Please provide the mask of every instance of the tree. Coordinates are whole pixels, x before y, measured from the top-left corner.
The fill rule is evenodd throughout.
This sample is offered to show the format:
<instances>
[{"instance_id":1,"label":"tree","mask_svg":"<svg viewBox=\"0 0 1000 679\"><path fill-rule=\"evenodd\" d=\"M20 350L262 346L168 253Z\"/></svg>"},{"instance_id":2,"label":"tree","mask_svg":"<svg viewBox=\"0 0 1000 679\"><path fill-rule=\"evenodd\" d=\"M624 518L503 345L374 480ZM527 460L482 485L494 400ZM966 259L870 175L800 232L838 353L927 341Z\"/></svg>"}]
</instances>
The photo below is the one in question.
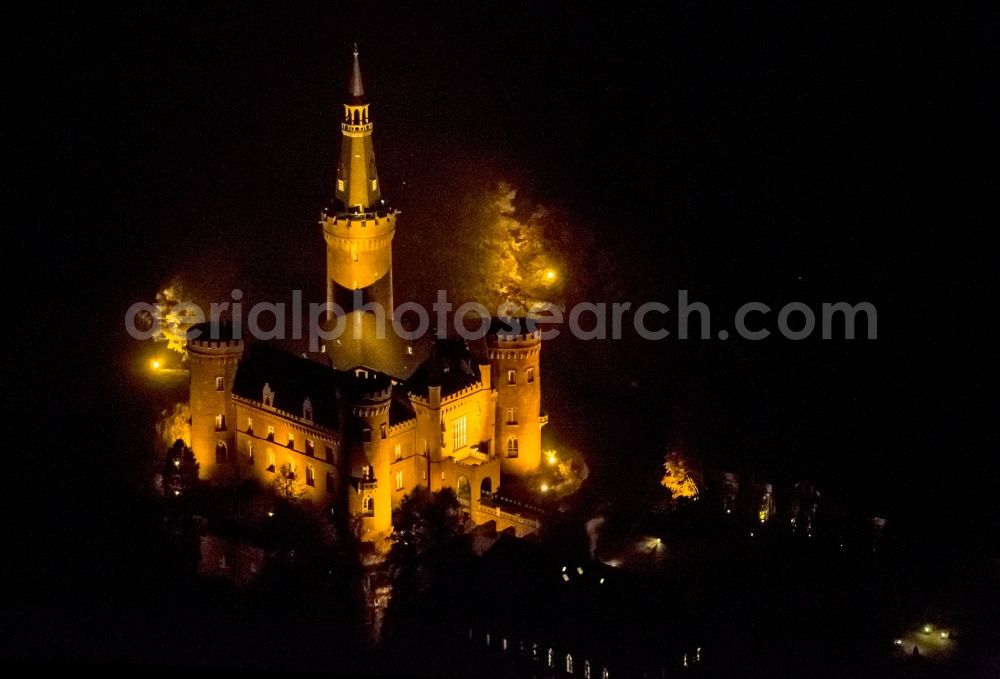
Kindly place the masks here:
<instances>
[{"instance_id":1,"label":"tree","mask_svg":"<svg viewBox=\"0 0 1000 679\"><path fill-rule=\"evenodd\" d=\"M405 497L393 515L393 532L387 560L387 568L393 587L393 603L405 609L422 593L434 585L446 580L471 552L466 534L467 525L454 491L449 488L433 493L421 486Z\"/></svg>"},{"instance_id":2,"label":"tree","mask_svg":"<svg viewBox=\"0 0 1000 679\"><path fill-rule=\"evenodd\" d=\"M689 463L679 451L669 451L666 456L664 463L665 474L661 480L661 484L670 491L673 499L687 498L692 499L698 497L699 489Z\"/></svg>"},{"instance_id":3,"label":"tree","mask_svg":"<svg viewBox=\"0 0 1000 679\"><path fill-rule=\"evenodd\" d=\"M200 466L196 459L192 450L182 439L177 439L168 451L165 459L163 477L163 485L164 493L169 496L178 496L188 493L197 487Z\"/></svg>"},{"instance_id":4,"label":"tree","mask_svg":"<svg viewBox=\"0 0 1000 679\"><path fill-rule=\"evenodd\" d=\"M296 484L294 469L288 463L281 465L272 483L271 487L278 497L287 501L294 501L301 500L305 494L304 490Z\"/></svg>"}]
</instances>

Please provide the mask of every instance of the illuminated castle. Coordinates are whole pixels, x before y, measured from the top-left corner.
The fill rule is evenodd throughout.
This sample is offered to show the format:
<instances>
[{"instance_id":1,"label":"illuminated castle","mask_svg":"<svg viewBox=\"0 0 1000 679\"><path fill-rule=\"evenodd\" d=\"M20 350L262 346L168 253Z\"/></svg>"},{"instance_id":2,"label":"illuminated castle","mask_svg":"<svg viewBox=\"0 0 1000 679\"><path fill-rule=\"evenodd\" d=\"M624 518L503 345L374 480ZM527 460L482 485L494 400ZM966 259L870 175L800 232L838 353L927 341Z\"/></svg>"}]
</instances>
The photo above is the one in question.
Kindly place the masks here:
<instances>
[{"instance_id":1,"label":"illuminated castle","mask_svg":"<svg viewBox=\"0 0 1000 679\"><path fill-rule=\"evenodd\" d=\"M376 315L367 304L380 304L392 318L392 242L399 214L382 197L372 142L373 124L355 49L348 102L343 107L342 143L333 198L322 212L320 222L327 252L327 299L346 311L344 332L324 346L326 363L290 354L264 343L247 344L222 325L222 335L209 338L208 328L188 342L192 444L204 478L217 481L235 475L269 484L282 475L302 497L360 518L362 539L372 539L391 530L392 511L405 495L421 485L433 491L450 486L475 524L496 521L498 530L513 527L519 536L538 528L534 520L505 508L495 495L505 477L527 477L538 471L541 464L540 366L541 334L495 319L481 346L471 347L461 339L436 340L429 346L401 340L390 328L383 339L376 338Z\"/></svg>"}]
</instances>

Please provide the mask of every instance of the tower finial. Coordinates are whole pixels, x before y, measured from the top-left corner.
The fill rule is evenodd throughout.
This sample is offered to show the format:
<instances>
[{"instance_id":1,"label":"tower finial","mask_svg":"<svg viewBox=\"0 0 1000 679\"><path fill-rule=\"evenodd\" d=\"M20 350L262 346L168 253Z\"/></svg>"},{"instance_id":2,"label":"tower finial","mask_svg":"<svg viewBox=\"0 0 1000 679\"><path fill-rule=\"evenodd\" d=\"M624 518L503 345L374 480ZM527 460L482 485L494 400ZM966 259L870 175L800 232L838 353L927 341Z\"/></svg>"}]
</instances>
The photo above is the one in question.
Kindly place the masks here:
<instances>
[{"instance_id":1,"label":"tower finial","mask_svg":"<svg viewBox=\"0 0 1000 679\"><path fill-rule=\"evenodd\" d=\"M355 43L353 53L353 70L350 85L350 95L356 99L364 97L364 90L359 61L359 53L357 43Z\"/></svg>"}]
</instances>

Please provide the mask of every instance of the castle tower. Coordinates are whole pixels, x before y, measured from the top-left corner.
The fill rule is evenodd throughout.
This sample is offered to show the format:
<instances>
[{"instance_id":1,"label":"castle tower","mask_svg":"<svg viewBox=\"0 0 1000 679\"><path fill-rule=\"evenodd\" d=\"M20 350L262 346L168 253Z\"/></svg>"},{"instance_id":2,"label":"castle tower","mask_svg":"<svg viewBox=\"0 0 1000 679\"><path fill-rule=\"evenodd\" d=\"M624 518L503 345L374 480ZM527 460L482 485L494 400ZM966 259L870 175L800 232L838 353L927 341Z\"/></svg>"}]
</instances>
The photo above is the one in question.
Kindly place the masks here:
<instances>
[{"instance_id":1,"label":"castle tower","mask_svg":"<svg viewBox=\"0 0 1000 679\"><path fill-rule=\"evenodd\" d=\"M539 329L527 330L524 319L510 319L509 323L504 321L498 321L487 336L487 348L492 370L492 382L497 391L496 434L495 438L497 453L501 460L501 469L504 474L527 476L539 471L541 463L541 428L548 419L541 414L540 367L541 333Z\"/></svg>"},{"instance_id":2,"label":"castle tower","mask_svg":"<svg viewBox=\"0 0 1000 679\"><path fill-rule=\"evenodd\" d=\"M335 368L344 369L364 365L396 375L400 374L399 355L406 352L391 330L393 308L392 271L392 243L398 213L382 198L372 142L373 123L363 85L357 49L355 46L348 101L343 106L341 151L336 172L334 197L322 212L320 221L327 249L327 300L346 312L347 317L340 337L327 343L326 350ZM380 310L384 321L386 341L376 340Z\"/></svg>"},{"instance_id":3,"label":"castle tower","mask_svg":"<svg viewBox=\"0 0 1000 679\"><path fill-rule=\"evenodd\" d=\"M351 515L362 517L363 538L368 539L372 534L385 533L391 530L392 512L392 482L390 476L390 444L388 440L389 410L391 406L392 384L388 378L359 371L358 377L353 386L355 392L352 396L350 426L354 443L348 451L352 489L349 493L348 508Z\"/></svg>"},{"instance_id":4,"label":"castle tower","mask_svg":"<svg viewBox=\"0 0 1000 679\"><path fill-rule=\"evenodd\" d=\"M245 349L242 338L234 338L230 324L219 324L214 332L212 324L204 323L193 327L188 332L189 339L186 346L190 369L189 398L191 413L191 440L193 452L200 465L200 476L204 479L218 478L228 470L236 459L235 435L236 431L235 410L232 398L232 390L237 367Z\"/></svg>"}]
</instances>

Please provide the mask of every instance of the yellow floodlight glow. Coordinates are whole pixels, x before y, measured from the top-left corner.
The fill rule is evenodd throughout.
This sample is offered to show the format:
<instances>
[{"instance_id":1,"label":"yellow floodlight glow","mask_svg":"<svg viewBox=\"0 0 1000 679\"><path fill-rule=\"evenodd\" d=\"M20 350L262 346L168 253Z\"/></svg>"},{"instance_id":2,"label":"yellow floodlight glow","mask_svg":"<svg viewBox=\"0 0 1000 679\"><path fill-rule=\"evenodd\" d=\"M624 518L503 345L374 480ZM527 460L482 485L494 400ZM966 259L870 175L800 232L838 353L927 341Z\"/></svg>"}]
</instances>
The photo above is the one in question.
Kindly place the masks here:
<instances>
[{"instance_id":1,"label":"yellow floodlight glow","mask_svg":"<svg viewBox=\"0 0 1000 679\"><path fill-rule=\"evenodd\" d=\"M540 487L540 489L542 493L546 493L549 489L549 487L547 483L542 483Z\"/></svg>"},{"instance_id":2,"label":"yellow floodlight glow","mask_svg":"<svg viewBox=\"0 0 1000 679\"><path fill-rule=\"evenodd\" d=\"M157 370L161 368L161 363L158 359L154 359L151 363L151 366L153 370Z\"/></svg>"},{"instance_id":3,"label":"yellow floodlight glow","mask_svg":"<svg viewBox=\"0 0 1000 679\"><path fill-rule=\"evenodd\" d=\"M552 281L556 278L556 274L554 270L550 269L548 269L545 273L545 277L547 281Z\"/></svg>"}]
</instances>

